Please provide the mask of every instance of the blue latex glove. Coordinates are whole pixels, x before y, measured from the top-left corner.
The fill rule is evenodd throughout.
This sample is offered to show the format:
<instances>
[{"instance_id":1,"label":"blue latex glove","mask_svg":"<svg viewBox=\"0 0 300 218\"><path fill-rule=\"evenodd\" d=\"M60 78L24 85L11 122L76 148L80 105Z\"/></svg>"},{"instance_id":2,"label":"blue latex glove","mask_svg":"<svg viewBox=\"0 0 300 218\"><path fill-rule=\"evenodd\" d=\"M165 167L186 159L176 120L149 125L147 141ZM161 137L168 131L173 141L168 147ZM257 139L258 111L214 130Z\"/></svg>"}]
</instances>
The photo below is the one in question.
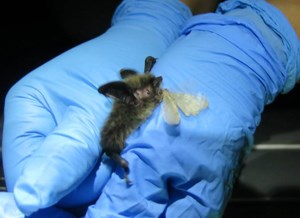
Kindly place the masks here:
<instances>
[{"instance_id":1,"label":"blue latex glove","mask_svg":"<svg viewBox=\"0 0 300 218\"><path fill-rule=\"evenodd\" d=\"M241 161L253 144L253 135L259 123L265 105L272 102L277 95L292 89L300 74L300 66L299 41L291 26L280 12L264 1L245 1L226 1L218 7L218 14L210 14L193 17L183 31L182 35L157 62L153 69L153 73L164 76L163 85L171 91L180 91L190 93L200 93L206 96L210 106L196 117L188 118L183 116L180 124L174 127L165 125L162 117L161 108L156 109L153 118L149 120L137 131L128 138L123 157L128 160L131 171L129 177L134 184L128 188L121 176L122 171L119 167L109 180L96 204L89 207L86 218L105 217L212 217L221 217L231 193L233 183Z\"/></svg>"},{"instance_id":2,"label":"blue latex glove","mask_svg":"<svg viewBox=\"0 0 300 218\"><path fill-rule=\"evenodd\" d=\"M24 214L20 211L15 203L13 194L9 192L0 192L1 205L0 210L0 214L2 218L24 218Z\"/></svg>"},{"instance_id":3,"label":"blue latex glove","mask_svg":"<svg viewBox=\"0 0 300 218\"><path fill-rule=\"evenodd\" d=\"M104 185L109 178L113 168L108 165L103 165L101 172L97 174L97 170L99 166L99 156L101 152L99 141L100 129L110 109L107 99L97 91L99 86L110 81L120 79L119 70L125 67L131 67L143 71L145 57L149 55L159 57L166 49L179 35L184 22L192 16L190 10L178 0L124 0L114 14L112 27L101 36L80 45L64 53L28 74L9 90L5 104L5 114L3 148L3 158L6 182L8 190L13 193L17 206L24 214L29 215L41 209L55 205L61 207L73 207L91 204L98 198ZM66 217L65 213L52 213L51 208L34 214L33 217Z\"/></svg>"}]
</instances>

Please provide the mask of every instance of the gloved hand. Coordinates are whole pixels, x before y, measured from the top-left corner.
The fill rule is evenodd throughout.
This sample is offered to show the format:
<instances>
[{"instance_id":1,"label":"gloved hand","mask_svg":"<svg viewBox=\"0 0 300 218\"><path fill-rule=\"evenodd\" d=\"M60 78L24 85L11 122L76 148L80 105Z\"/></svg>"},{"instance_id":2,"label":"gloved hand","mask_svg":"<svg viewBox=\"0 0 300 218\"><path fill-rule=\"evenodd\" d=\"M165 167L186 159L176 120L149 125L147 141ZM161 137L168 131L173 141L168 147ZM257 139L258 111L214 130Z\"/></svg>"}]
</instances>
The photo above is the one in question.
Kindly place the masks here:
<instances>
[{"instance_id":1,"label":"gloved hand","mask_svg":"<svg viewBox=\"0 0 300 218\"><path fill-rule=\"evenodd\" d=\"M209 106L196 117L185 117L181 114L181 123L177 126L168 126L163 122L161 106L156 109L152 118L146 121L142 127L129 137L123 156L129 163L130 172L129 179L134 183L128 188L122 177L122 169L118 168L109 180L96 204L89 207L86 218L107 217L221 217L231 192L232 186L242 159L250 150L253 143L253 134L260 121L261 115L265 105L271 103L279 93L291 91L300 75L300 66L299 41L291 26L280 12L264 1L226 1L220 5L216 14L210 14L193 17L184 29L182 35L158 60L152 72L163 77L163 86L171 91L178 91L192 94L201 93L208 99Z\"/></svg>"},{"instance_id":2,"label":"gloved hand","mask_svg":"<svg viewBox=\"0 0 300 218\"><path fill-rule=\"evenodd\" d=\"M131 67L143 71L145 57L149 55L157 57L178 37L183 24L191 15L190 10L178 0L163 1L159 0L124 0L114 14L112 27L102 35L76 47L60 55L27 75L11 88L7 96L5 104L5 115L3 141L3 156L5 175L8 191L13 192L14 198L8 198L12 205L16 203L18 207L24 214L29 215L37 211L32 217L66 217L65 213L52 212L49 208L54 205L61 207L77 207L90 204L98 198L104 185L109 178L113 167L109 165L101 165L101 173L96 173L99 166L99 156L101 152L99 136L101 127L110 110L110 105L105 97L97 92L98 86L113 80L119 80L119 69L126 67ZM47 212L42 212L45 207Z\"/></svg>"},{"instance_id":3,"label":"gloved hand","mask_svg":"<svg viewBox=\"0 0 300 218\"><path fill-rule=\"evenodd\" d=\"M12 193L8 192L0 192L1 205L0 210L0 214L2 218L24 218L24 214L19 210L15 203L14 198Z\"/></svg>"}]
</instances>

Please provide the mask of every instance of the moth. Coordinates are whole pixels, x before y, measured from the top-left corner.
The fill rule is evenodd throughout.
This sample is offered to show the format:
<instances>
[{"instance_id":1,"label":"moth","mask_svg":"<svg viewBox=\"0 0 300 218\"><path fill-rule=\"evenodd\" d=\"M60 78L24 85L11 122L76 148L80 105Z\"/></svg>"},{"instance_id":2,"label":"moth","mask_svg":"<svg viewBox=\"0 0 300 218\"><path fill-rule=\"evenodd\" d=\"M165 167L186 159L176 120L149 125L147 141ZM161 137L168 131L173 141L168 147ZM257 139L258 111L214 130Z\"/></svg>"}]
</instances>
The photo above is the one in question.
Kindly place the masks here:
<instances>
[{"instance_id":1,"label":"moth","mask_svg":"<svg viewBox=\"0 0 300 218\"><path fill-rule=\"evenodd\" d=\"M163 92L163 114L165 122L169 124L170 125L176 125L180 123L180 115L179 110L181 110L185 116L189 117L190 116L196 116L199 112L208 107L208 102L204 96L199 94L200 95L195 95L184 93L179 93L169 92L168 89L164 89Z\"/></svg>"},{"instance_id":2,"label":"moth","mask_svg":"<svg viewBox=\"0 0 300 218\"><path fill-rule=\"evenodd\" d=\"M121 153L125 146L125 142L128 136L143 123L146 119L150 117L156 107L162 102L164 119L167 124L176 125L180 123L180 116L179 109L183 112L185 116L195 116L202 110L208 106L206 99L202 96L188 94L168 92L168 90L161 87L163 78L160 76L157 77L151 73L151 69L156 62L156 58L149 56L145 59L144 73L141 74L134 70L128 69L121 69L120 74L123 81L115 81L107 83L99 87L98 91L105 96L110 97L114 99L112 110L101 131L101 139L100 143L104 153L112 159L124 169L124 178L127 184L132 184L128 177L129 171L128 161L121 157Z\"/></svg>"}]
</instances>

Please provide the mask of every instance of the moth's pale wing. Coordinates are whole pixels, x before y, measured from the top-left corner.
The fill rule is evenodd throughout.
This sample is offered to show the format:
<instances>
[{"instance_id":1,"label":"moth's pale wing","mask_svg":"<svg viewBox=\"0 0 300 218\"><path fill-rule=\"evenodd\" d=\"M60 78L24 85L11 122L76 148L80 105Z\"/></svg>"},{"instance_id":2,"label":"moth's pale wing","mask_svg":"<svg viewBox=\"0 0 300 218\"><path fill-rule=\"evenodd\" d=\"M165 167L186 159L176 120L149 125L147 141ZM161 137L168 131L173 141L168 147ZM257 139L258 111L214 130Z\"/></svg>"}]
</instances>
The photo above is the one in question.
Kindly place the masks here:
<instances>
[{"instance_id":1,"label":"moth's pale wing","mask_svg":"<svg viewBox=\"0 0 300 218\"><path fill-rule=\"evenodd\" d=\"M175 125L179 124L180 120L180 117L178 109L176 104L173 99L168 90L163 90L163 114L165 122L171 125Z\"/></svg>"},{"instance_id":2,"label":"moth's pale wing","mask_svg":"<svg viewBox=\"0 0 300 218\"><path fill-rule=\"evenodd\" d=\"M208 107L208 103L206 99L202 96L201 95L197 95L178 93L169 93L170 95L177 105L185 115L185 116L189 116L193 115L193 116L197 115L200 111Z\"/></svg>"}]
</instances>

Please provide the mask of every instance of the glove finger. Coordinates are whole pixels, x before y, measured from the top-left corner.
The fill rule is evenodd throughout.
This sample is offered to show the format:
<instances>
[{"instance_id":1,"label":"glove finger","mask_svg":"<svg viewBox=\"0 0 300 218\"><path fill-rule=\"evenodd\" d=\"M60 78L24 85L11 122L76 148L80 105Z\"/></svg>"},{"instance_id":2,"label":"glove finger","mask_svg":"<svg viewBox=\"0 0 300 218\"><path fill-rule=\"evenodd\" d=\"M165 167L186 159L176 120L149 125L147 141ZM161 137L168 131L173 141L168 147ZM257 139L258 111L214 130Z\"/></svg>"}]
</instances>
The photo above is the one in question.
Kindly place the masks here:
<instances>
[{"instance_id":1,"label":"glove finger","mask_svg":"<svg viewBox=\"0 0 300 218\"><path fill-rule=\"evenodd\" d=\"M62 120L46 138L38 141L32 140L27 138L34 137L29 134L24 136L31 143L22 143L22 149L18 148L17 152L33 145L36 149L31 149L31 153L20 159L21 169L21 173L16 182L14 188L14 192L17 203L21 210L27 214L52 205L56 203L64 196L73 190L89 175L96 164L100 153L99 138L99 123L95 122L96 118L85 111L85 110L75 107L70 106L65 113ZM99 190L94 190L93 186L89 186L89 190L85 188L86 195L81 196L76 199L72 199L75 205L81 202L88 202L93 198L99 194ZM103 177L103 182L107 179Z\"/></svg>"},{"instance_id":2,"label":"glove finger","mask_svg":"<svg viewBox=\"0 0 300 218\"><path fill-rule=\"evenodd\" d=\"M23 218L26 216L17 208L16 203L13 196L13 193L7 192L0 192L0 200L1 198L0 205L0 217L5 218Z\"/></svg>"},{"instance_id":3,"label":"glove finger","mask_svg":"<svg viewBox=\"0 0 300 218\"><path fill-rule=\"evenodd\" d=\"M54 117L42 101L45 98L38 92L22 88L13 88L7 95L4 114L5 114L3 130L3 164L7 189L12 191L16 181L23 169L27 161L31 156L41 145L47 135L51 133L57 124Z\"/></svg>"}]
</instances>

